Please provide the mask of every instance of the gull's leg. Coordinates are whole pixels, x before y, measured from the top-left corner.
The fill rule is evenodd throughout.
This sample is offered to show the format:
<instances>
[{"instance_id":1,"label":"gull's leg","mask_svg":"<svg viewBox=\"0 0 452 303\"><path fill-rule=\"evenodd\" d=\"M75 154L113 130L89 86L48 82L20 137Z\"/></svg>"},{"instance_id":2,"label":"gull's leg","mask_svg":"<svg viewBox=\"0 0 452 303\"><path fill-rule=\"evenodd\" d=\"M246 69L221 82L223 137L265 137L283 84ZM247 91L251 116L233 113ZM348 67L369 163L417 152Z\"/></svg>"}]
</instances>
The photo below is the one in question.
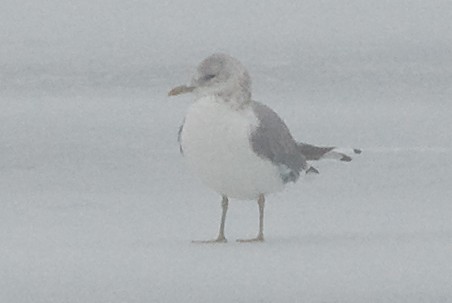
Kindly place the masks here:
<instances>
[{"instance_id":1,"label":"gull's leg","mask_svg":"<svg viewBox=\"0 0 452 303\"><path fill-rule=\"evenodd\" d=\"M222 242L227 242L227 241L224 234L225 223L228 206L228 199L226 195L222 196L222 200L221 204L222 208L222 213L220 227L219 234L217 238L217 241Z\"/></svg>"},{"instance_id":2,"label":"gull's leg","mask_svg":"<svg viewBox=\"0 0 452 303\"><path fill-rule=\"evenodd\" d=\"M248 239L239 239L236 241L241 242L263 242L264 240L263 230L264 212L265 200L265 196L262 194L260 194L257 203L258 201L259 211L259 230L258 234L256 238Z\"/></svg>"},{"instance_id":3,"label":"gull's leg","mask_svg":"<svg viewBox=\"0 0 452 303\"><path fill-rule=\"evenodd\" d=\"M223 195L221 204L222 208L222 213L220 227L219 233L217 239L212 240L198 241L191 241L194 243L226 243L227 241L224 235L224 231L225 225L226 215L228 207L228 200L227 196Z\"/></svg>"}]
</instances>

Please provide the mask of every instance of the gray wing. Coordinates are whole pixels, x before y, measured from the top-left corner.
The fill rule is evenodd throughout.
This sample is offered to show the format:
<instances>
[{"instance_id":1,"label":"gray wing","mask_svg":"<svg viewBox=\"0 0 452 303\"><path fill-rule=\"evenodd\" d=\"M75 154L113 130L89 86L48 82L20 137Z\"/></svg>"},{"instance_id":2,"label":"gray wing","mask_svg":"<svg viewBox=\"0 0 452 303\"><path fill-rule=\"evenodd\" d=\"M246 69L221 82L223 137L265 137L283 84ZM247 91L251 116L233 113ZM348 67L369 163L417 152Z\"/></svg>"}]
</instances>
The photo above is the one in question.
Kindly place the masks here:
<instances>
[{"instance_id":1,"label":"gray wing","mask_svg":"<svg viewBox=\"0 0 452 303\"><path fill-rule=\"evenodd\" d=\"M307 161L318 160L319 160L327 153L333 150L335 148L333 147L318 147L313 145L302 143L298 143L298 147L300 151L305 157Z\"/></svg>"},{"instance_id":2,"label":"gray wing","mask_svg":"<svg viewBox=\"0 0 452 303\"><path fill-rule=\"evenodd\" d=\"M304 156L300 151L297 144L283 120L270 108L258 102L252 101L251 105L254 112L259 121L259 126L252 131L250 138L251 147L256 154L265 159L269 160L279 168L282 180L286 183L291 181L294 182L298 179L301 170L307 170L309 167Z\"/></svg>"}]
</instances>

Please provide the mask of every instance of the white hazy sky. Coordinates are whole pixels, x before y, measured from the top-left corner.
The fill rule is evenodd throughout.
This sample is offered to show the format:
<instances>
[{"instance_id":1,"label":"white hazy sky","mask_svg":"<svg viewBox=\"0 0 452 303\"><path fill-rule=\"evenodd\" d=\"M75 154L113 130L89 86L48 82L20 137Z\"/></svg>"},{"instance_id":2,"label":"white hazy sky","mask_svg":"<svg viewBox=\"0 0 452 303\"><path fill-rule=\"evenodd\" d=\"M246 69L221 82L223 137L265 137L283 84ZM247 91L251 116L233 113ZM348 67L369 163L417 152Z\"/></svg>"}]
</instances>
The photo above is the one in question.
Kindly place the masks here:
<instances>
[{"instance_id":1,"label":"white hazy sky","mask_svg":"<svg viewBox=\"0 0 452 303\"><path fill-rule=\"evenodd\" d=\"M444 0L420 1L415 0L407 1L378 0L362 1L320 1L316 0L294 1L216 1L159 1L81 0L77 1L59 0L2 0L0 7L0 63L4 69L14 69L37 65L59 65L82 69L94 63L112 67L123 64L135 64L178 63L200 58L214 51L227 51L246 60L274 58L278 63L282 59L292 59L305 50L326 54L354 50L358 52L389 52L391 56L399 54L428 57L446 56L452 47L452 40L449 35L452 29L452 2Z\"/></svg>"}]
</instances>

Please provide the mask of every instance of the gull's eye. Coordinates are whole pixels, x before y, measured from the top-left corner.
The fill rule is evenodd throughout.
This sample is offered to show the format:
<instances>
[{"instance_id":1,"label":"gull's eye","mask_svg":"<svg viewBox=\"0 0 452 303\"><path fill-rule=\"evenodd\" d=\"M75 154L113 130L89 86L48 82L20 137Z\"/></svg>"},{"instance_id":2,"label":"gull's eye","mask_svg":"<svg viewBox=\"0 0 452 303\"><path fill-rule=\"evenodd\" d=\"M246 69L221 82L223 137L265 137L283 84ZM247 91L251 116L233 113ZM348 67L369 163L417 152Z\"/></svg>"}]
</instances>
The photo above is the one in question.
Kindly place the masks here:
<instances>
[{"instance_id":1,"label":"gull's eye","mask_svg":"<svg viewBox=\"0 0 452 303\"><path fill-rule=\"evenodd\" d=\"M213 74L209 74L203 77L204 82L205 81L208 81L214 78L216 76Z\"/></svg>"}]
</instances>

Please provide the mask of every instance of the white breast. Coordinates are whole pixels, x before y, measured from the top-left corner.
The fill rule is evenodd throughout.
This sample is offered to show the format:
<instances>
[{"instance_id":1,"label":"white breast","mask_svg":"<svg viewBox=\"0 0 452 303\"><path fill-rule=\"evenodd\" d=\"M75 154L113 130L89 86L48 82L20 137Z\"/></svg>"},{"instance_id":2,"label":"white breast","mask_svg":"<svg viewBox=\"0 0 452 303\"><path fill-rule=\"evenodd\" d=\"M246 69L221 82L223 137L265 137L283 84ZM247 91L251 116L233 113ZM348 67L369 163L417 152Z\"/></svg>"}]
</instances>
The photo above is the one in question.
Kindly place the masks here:
<instances>
[{"instance_id":1,"label":"white breast","mask_svg":"<svg viewBox=\"0 0 452 303\"><path fill-rule=\"evenodd\" d=\"M189 108L181 135L182 147L189 167L200 177L203 182L220 194L233 198L246 199L256 199L258 195L278 191L283 188L283 183L280 177L278 169L268 160L262 159L253 152L250 145L249 136L253 128L258 127L258 120L250 108L236 110L223 101L210 96L199 99Z\"/></svg>"}]
</instances>

